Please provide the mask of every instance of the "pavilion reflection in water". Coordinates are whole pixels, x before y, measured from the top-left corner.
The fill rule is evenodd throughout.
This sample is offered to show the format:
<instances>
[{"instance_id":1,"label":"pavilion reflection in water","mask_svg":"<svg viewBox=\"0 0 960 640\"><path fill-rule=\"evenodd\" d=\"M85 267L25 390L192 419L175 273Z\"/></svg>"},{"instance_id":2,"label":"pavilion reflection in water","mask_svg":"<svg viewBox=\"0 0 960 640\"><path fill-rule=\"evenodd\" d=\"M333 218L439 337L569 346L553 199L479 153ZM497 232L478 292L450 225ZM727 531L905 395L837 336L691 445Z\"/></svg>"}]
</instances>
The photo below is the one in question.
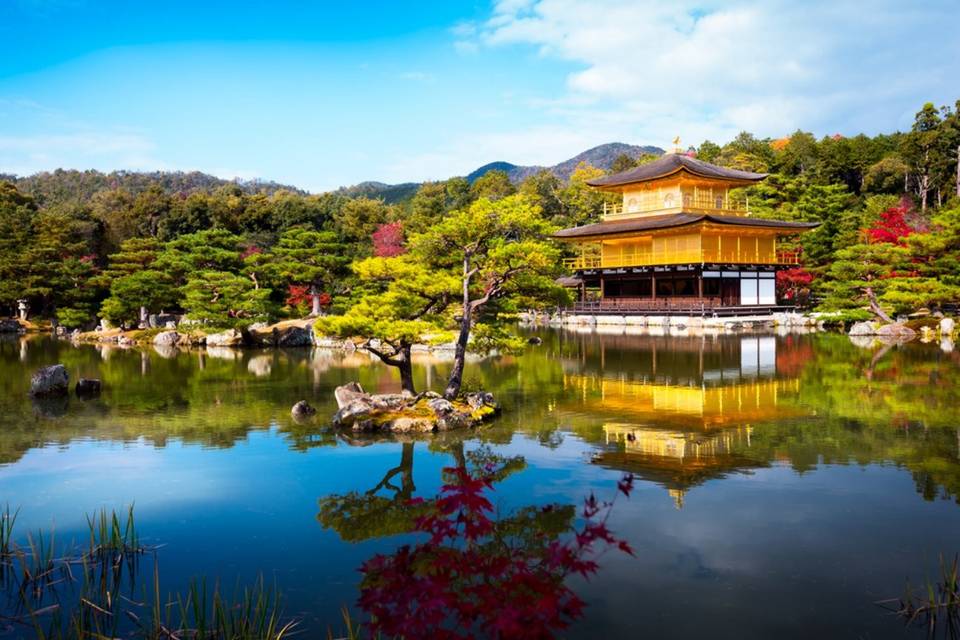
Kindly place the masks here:
<instances>
[{"instance_id":1,"label":"pavilion reflection in water","mask_svg":"<svg viewBox=\"0 0 960 640\"><path fill-rule=\"evenodd\" d=\"M594 464L634 473L640 478L666 487L679 509L688 490L710 479L767 466L767 460L750 455L752 433L756 424L796 415L796 409L781 401L799 392L799 379L777 368L778 350L791 349L775 336L669 338L631 335L618 344L615 361L607 357L605 343L577 345L575 362L569 358L565 363L564 386L572 392L580 409L609 418L603 423L604 445L593 457Z\"/></svg>"}]
</instances>

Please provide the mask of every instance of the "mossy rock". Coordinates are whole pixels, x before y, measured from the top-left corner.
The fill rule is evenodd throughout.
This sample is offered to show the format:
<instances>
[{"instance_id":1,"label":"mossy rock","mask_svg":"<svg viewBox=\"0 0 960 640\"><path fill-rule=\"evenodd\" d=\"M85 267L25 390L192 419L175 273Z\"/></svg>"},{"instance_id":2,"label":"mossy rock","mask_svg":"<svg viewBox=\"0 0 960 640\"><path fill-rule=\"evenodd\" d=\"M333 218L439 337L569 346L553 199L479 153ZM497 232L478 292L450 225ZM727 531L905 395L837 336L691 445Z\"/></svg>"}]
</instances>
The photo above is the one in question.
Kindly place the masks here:
<instances>
[{"instance_id":1,"label":"mossy rock","mask_svg":"<svg viewBox=\"0 0 960 640\"><path fill-rule=\"evenodd\" d=\"M369 395L352 390L348 398L337 397L341 407L333 419L335 426L348 427L353 431L406 433L411 432L439 432L473 427L497 414L499 406L482 404L478 406L462 399L448 401L434 393L414 398L405 398L397 394Z\"/></svg>"},{"instance_id":2,"label":"mossy rock","mask_svg":"<svg viewBox=\"0 0 960 640\"><path fill-rule=\"evenodd\" d=\"M940 322L939 318L927 316L928 317L915 318L911 319L905 323L905 326L919 333L925 327L935 331L939 331Z\"/></svg>"}]
</instances>

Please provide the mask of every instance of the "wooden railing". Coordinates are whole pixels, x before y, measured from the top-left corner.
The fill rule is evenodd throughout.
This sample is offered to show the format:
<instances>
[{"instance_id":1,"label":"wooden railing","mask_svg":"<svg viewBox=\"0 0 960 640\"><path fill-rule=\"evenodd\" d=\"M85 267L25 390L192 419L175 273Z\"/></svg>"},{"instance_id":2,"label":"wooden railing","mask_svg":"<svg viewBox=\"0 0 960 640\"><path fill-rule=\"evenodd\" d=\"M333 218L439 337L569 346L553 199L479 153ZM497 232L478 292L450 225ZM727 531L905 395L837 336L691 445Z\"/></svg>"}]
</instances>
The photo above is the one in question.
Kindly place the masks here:
<instances>
[{"instance_id":1,"label":"wooden railing","mask_svg":"<svg viewBox=\"0 0 960 640\"><path fill-rule=\"evenodd\" d=\"M618 268L676 264L698 264L713 263L799 265L800 254L796 251L777 251L775 255L763 254L748 250L723 252L692 250L679 250L644 253L627 257L611 256L604 258L597 256L583 256L565 259L564 266L569 270L585 270L607 268Z\"/></svg>"},{"instance_id":2,"label":"wooden railing","mask_svg":"<svg viewBox=\"0 0 960 640\"><path fill-rule=\"evenodd\" d=\"M624 203L603 203L603 213L605 218L628 217L632 214L679 210L695 210L719 213L744 214L749 212L749 202L745 196L732 196L720 194L711 195L708 191L694 194L683 194L681 198L671 193L667 198L664 194L654 193L626 196Z\"/></svg>"},{"instance_id":3,"label":"wooden railing","mask_svg":"<svg viewBox=\"0 0 960 640\"><path fill-rule=\"evenodd\" d=\"M567 313L599 315L642 315L646 314L661 315L685 315L698 316L707 315L728 316L762 314L791 311L796 308L791 305L725 305L719 297L672 297L670 298L608 298L601 300L579 301L563 310Z\"/></svg>"}]
</instances>

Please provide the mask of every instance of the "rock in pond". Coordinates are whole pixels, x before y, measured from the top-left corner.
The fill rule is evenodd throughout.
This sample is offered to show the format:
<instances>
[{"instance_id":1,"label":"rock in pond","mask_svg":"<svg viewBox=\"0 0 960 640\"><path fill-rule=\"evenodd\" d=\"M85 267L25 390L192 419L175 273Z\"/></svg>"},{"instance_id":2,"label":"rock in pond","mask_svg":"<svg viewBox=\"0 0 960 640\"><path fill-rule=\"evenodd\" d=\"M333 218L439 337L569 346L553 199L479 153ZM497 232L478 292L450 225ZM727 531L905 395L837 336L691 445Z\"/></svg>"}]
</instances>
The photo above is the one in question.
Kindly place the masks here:
<instances>
[{"instance_id":1,"label":"rock in pond","mask_svg":"<svg viewBox=\"0 0 960 640\"><path fill-rule=\"evenodd\" d=\"M304 400L301 400L294 405L291 410L292 416L296 419L301 419L316 415L316 409Z\"/></svg>"},{"instance_id":2,"label":"rock in pond","mask_svg":"<svg viewBox=\"0 0 960 640\"><path fill-rule=\"evenodd\" d=\"M946 317L941 319L939 325L940 335L946 337L950 337L953 333L956 328L956 323L953 318Z\"/></svg>"},{"instance_id":3,"label":"rock in pond","mask_svg":"<svg viewBox=\"0 0 960 640\"><path fill-rule=\"evenodd\" d=\"M75 388L75 392L78 396L85 397L91 397L99 395L102 387L101 382L99 379L80 378L76 384Z\"/></svg>"},{"instance_id":4,"label":"rock in pond","mask_svg":"<svg viewBox=\"0 0 960 640\"><path fill-rule=\"evenodd\" d=\"M31 383L30 394L34 396L54 396L67 394L69 389L69 375L63 364L58 364L39 369L31 378Z\"/></svg>"},{"instance_id":5,"label":"rock in pond","mask_svg":"<svg viewBox=\"0 0 960 640\"><path fill-rule=\"evenodd\" d=\"M230 329L220 333L211 334L206 336L205 344L208 346L222 346L229 347L240 346L244 343L244 339L242 333L235 329Z\"/></svg>"},{"instance_id":6,"label":"rock in pond","mask_svg":"<svg viewBox=\"0 0 960 640\"><path fill-rule=\"evenodd\" d=\"M449 401L432 392L426 392L414 397L406 394L366 394L356 382L336 388L335 393L339 409L332 419L335 426L356 431L422 432L443 431L471 427L496 414L499 409L491 394L482 392L467 395L463 400Z\"/></svg>"},{"instance_id":7,"label":"rock in pond","mask_svg":"<svg viewBox=\"0 0 960 640\"><path fill-rule=\"evenodd\" d=\"M19 333L21 330L21 326L19 322L15 319L0 319L0 333Z\"/></svg>"},{"instance_id":8,"label":"rock in pond","mask_svg":"<svg viewBox=\"0 0 960 640\"><path fill-rule=\"evenodd\" d=\"M872 322L856 322L851 327L847 334L850 336L870 336L877 335L877 331L878 327L876 323Z\"/></svg>"},{"instance_id":9,"label":"rock in pond","mask_svg":"<svg viewBox=\"0 0 960 640\"><path fill-rule=\"evenodd\" d=\"M274 336L274 345L281 347L295 347L310 346L313 344L312 331L311 327L299 327L293 326L281 331L275 331Z\"/></svg>"},{"instance_id":10,"label":"rock in pond","mask_svg":"<svg viewBox=\"0 0 960 640\"><path fill-rule=\"evenodd\" d=\"M175 331L164 331L156 335L153 340L153 344L159 346L175 346L180 339L180 335Z\"/></svg>"},{"instance_id":11,"label":"rock in pond","mask_svg":"<svg viewBox=\"0 0 960 640\"><path fill-rule=\"evenodd\" d=\"M876 335L887 339L904 340L910 340L916 337L916 332L903 324L893 323L881 327L876 331Z\"/></svg>"},{"instance_id":12,"label":"rock in pond","mask_svg":"<svg viewBox=\"0 0 960 640\"><path fill-rule=\"evenodd\" d=\"M339 409L341 409L357 398L368 397L358 382L349 382L351 383L337 387L334 393Z\"/></svg>"}]
</instances>

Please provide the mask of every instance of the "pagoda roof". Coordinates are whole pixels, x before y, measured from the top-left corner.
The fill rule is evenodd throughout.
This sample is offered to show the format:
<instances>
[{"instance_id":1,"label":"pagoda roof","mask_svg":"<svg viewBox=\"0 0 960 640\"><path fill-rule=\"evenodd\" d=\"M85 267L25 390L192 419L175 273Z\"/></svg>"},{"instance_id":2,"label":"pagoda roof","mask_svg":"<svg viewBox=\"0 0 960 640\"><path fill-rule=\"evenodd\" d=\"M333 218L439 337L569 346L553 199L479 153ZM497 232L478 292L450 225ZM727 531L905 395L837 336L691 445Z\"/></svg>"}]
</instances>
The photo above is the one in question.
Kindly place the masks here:
<instances>
[{"instance_id":1,"label":"pagoda roof","mask_svg":"<svg viewBox=\"0 0 960 640\"><path fill-rule=\"evenodd\" d=\"M815 228L821 224L817 222L800 222L762 219L742 216L734 216L711 214L677 213L608 221L564 229L553 234L553 238L564 239L591 237L683 227L703 222L732 226L768 228L799 232Z\"/></svg>"},{"instance_id":2,"label":"pagoda roof","mask_svg":"<svg viewBox=\"0 0 960 640\"><path fill-rule=\"evenodd\" d=\"M684 170L690 173L703 178L750 183L754 183L764 179L769 174L749 172L722 167L682 154L671 153L667 154L656 160L629 170L587 181L588 185L602 188L616 187L636 183L646 182L663 178Z\"/></svg>"}]
</instances>

